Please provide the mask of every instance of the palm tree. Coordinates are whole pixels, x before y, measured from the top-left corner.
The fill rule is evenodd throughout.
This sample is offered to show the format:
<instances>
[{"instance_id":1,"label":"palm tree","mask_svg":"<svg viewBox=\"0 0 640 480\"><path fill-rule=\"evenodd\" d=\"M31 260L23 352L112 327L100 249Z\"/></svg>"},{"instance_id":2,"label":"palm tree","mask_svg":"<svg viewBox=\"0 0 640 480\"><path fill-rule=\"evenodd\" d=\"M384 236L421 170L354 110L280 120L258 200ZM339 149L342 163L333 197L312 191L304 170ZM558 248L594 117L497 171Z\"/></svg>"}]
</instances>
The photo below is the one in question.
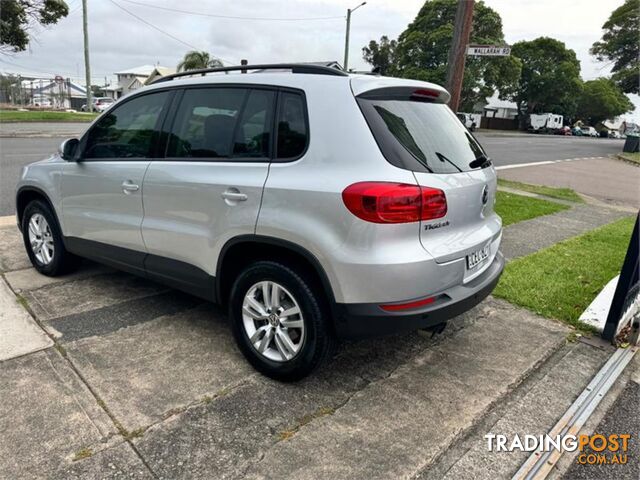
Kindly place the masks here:
<instances>
[{"instance_id":1,"label":"palm tree","mask_svg":"<svg viewBox=\"0 0 640 480\"><path fill-rule=\"evenodd\" d=\"M204 51L188 51L185 55L182 61L178 64L177 69L179 71L183 71L201 69L215 67L222 67L223 65L219 59L211 57L209 53Z\"/></svg>"}]
</instances>

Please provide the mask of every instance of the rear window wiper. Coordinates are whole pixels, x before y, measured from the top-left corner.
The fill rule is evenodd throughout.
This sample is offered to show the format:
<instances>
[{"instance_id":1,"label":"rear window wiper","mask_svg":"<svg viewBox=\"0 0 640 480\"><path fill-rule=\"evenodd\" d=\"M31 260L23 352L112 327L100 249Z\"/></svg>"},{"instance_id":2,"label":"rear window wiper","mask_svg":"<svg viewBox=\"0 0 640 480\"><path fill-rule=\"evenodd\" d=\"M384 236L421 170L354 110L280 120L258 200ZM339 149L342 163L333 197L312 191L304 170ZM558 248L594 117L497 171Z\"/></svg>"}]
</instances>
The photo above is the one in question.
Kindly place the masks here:
<instances>
[{"instance_id":1,"label":"rear window wiper","mask_svg":"<svg viewBox=\"0 0 640 480\"><path fill-rule=\"evenodd\" d=\"M477 167L484 168L489 167L492 163L490 158L484 154L483 154L479 156L468 165L472 169L479 168Z\"/></svg>"}]
</instances>

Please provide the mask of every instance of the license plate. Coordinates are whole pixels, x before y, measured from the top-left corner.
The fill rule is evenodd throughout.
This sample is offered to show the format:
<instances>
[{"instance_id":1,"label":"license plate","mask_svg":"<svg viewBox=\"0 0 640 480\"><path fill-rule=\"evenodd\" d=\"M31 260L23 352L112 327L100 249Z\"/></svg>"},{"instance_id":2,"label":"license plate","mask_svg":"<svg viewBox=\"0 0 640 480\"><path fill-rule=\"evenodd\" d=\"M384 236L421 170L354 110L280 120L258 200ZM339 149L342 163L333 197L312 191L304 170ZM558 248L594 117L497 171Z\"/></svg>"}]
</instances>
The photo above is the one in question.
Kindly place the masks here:
<instances>
[{"instance_id":1,"label":"license plate","mask_svg":"<svg viewBox=\"0 0 640 480\"><path fill-rule=\"evenodd\" d=\"M483 249L475 251L470 254L466 256L467 264L467 269L472 269L480 264L489 257L490 251L490 246L488 245L483 248Z\"/></svg>"}]
</instances>

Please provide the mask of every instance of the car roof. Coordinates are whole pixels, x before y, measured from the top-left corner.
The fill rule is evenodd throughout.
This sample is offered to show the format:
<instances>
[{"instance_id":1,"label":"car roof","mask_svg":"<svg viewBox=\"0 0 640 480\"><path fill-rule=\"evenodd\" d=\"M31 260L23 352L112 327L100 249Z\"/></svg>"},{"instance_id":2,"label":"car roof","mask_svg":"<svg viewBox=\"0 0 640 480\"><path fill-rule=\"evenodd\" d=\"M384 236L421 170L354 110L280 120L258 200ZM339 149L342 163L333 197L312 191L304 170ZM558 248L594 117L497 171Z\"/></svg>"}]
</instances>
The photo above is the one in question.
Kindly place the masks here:
<instances>
[{"instance_id":1,"label":"car roof","mask_svg":"<svg viewBox=\"0 0 640 480\"><path fill-rule=\"evenodd\" d=\"M350 88L355 96L374 90L398 87L421 89L428 89L438 92L445 103L449 98L449 93L439 85L423 81L373 75L353 74L337 76L308 73L292 73L288 71L274 70L266 70L261 72L249 73L230 72L228 73L218 72L190 77L178 78L166 81L154 83L141 89L146 91L170 87L181 87L198 85L221 84L237 84L277 86L303 89L322 88L329 82L334 83L343 83L345 87Z\"/></svg>"}]
</instances>

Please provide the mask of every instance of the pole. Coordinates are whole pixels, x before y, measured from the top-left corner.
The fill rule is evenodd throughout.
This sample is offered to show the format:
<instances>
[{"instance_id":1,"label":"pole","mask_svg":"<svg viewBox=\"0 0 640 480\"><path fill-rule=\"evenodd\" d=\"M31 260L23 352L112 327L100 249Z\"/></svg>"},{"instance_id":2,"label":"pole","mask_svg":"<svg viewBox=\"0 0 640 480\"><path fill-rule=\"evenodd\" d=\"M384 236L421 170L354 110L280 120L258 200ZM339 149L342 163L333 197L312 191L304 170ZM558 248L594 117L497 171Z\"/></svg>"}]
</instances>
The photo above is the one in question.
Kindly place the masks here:
<instances>
[{"instance_id":1,"label":"pole","mask_svg":"<svg viewBox=\"0 0 640 480\"><path fill-rule=\"evenodd\" d=\"M344 55L344 70L348 72L348 66L349 46L350 24L352 10L348 8L347 12L346 23L345 48Z\"/></svg>"},{"instance_id":2,"label":"pole","mask_svg":"<svg viewBox=\"0 0 640 480\"><path fill-rule=\"evenodd\" d=\"M90 66L89 49L88 26L87 4L87 0L82 0L83 14L83 26L84 48L85 71L86 93L86 97L87 111L92 112L93 110L92 100L91 83Z\"/></svg>"},{"instance_id":3,"label":"pole","mask_svg":"<svg viewBox=\"0 0 640 480\"><path fill-rule=\"evenodd\" d=\"M449 51L447 72L446 87L451 95L449 106L456 113L459 107L465 67L466 51L472 26L474 0L458 0L458 4L456 12L454 31L451 47Z\"/></svg>"}]
</instances>

